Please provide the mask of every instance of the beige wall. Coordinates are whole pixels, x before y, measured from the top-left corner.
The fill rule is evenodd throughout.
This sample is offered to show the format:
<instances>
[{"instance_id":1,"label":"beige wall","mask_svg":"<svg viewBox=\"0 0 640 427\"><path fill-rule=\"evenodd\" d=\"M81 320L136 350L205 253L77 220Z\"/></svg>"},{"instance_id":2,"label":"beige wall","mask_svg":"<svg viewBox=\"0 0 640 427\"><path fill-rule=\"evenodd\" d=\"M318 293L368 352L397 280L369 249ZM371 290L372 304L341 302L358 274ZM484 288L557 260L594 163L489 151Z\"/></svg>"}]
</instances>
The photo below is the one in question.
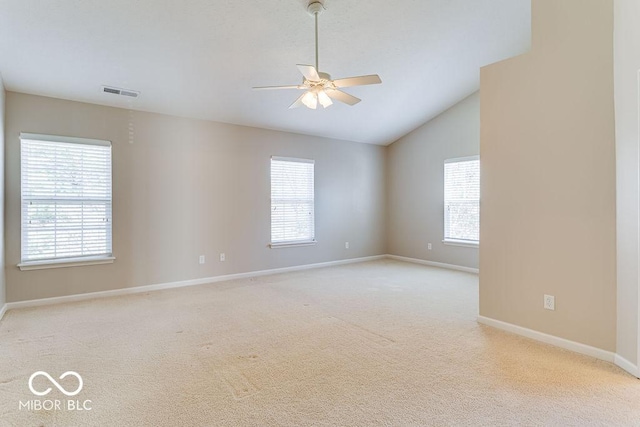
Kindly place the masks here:
<instances>
[{"instance_id":1,"label":"beige wall","mask_svg":"<svg viewBox=\"0 0 640 427\"><path fill-rule=\"evenodd\" d=\"M5 91L2 78L0 74L0 187L1 191L0 196L0 311L6 302L5 276L4 269L5 258L4 243L4 231L5 227L4 220L4 170L5 166L4 157L4 138L5 116Z\"/></svg>"},{"instance_id":2,"label":"beige wall","mask_svg":"<svg viewBox=\"0 0 640 427\"><path fill-rule=\"evenodd\" d=\"M218 123L185 119L8 92L7 96L6 165L7 298L9 302L130 287L383 254L385 250L385 147L298 135ZM19 133L23 131L111 140L113 144L114 226L114 264L21 272L16 266L20 259L20 214ZM269 250L270 230L270 155L309 158L316 160L316 246ZM198 257L206 254L207 264L199 266ZM134 142L129 144L129 127L134 128ZM218 262L220 252L226 253L226 262ZM345 249L345 241L350 241L350 249Z\"/></svg>"},{"instance_id":3,"label":"beige wall","mask_svg":"<svg viewBox=\"0 0 640 427\"><path fill-rule=\"evenodd\" d=\"M387 147L388 167L387 187L389 204L389 220L387 226L388 246L390 254L425 260L474 268L478 268L478 249L447 245L442 243L444 236L444 159L470 156L479 154L480 128L479 94L475 93L429 122ZM432 243L432 250L428 250L428 243Z\"/></svg>"},{"instance_id":4,"label":"beige wall","mask_svg":"<svg viewBox=\"0 0 640 427\"><path fill-rule=\"evenodd\" d=\"M525 55L481 69L481 142L482 176L481 180L480 315L528 328L611 351L616 351L616 243L615 156L613 90L613 0L532 0L532 51ZM543 293L556 296L556 311L543 310Z\"/></svg>"},{"instance_id":5,"label":"beige wall","mask_svg":"<svg viewBox=\"0 0 640 427\"><path fill-rule=\"evenodd\" d=\"M638 365L638 317L639 255L639 231L638 226L640 219L639 200L640 189L638 184L640 167L639 162L639 149L638 116L638 84L640 65L640 2L636 0L615 0L615 42L614 46L616 132L617 176L617 302L617 353L632 363Z\"/></svg>"}]
</instances>

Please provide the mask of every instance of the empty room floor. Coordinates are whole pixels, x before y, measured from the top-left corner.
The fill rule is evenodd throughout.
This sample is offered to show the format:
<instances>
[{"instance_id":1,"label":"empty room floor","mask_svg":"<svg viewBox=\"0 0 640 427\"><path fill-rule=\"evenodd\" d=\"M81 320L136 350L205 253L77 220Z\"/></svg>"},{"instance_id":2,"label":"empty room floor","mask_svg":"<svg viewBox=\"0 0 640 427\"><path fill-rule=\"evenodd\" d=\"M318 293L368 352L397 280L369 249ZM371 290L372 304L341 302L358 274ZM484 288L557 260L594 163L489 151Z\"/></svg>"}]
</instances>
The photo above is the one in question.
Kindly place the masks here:
<instances>
[{"instance_id":1,"label":"empty room floor","mask_svg":"<svg viewBox=\"0 0 640 427\"><path fill-rule=\"evenodd\" d=\"M163 291L10 311L0 323L0 425L110 425L127 426L282 425L286 426L465 425L640 425L640 382L613 365L477 324L478 279L476 275L386 260ZM56 377L69 370L81 374L85 386L73 400L91 400L91 411L40 411L18 410L19 402L34 398L28 387L29 376L40 369ZM55 387L47 399L65 399ZM51 385L45 382L36 384L40 389Z\"/></svg>"}]
</instances>

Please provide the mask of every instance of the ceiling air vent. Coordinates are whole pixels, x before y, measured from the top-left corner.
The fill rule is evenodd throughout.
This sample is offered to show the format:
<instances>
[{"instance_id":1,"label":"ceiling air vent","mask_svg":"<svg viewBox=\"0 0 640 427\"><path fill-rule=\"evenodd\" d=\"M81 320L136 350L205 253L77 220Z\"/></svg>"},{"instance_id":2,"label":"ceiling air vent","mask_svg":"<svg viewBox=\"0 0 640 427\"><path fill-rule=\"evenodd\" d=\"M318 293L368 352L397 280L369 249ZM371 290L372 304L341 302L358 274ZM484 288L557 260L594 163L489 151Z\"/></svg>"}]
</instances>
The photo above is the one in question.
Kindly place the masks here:
<instances>
[{"instance_id":1,"label":"ceiling air vent","mask_svg":"<svg viewBox=\"0 0 640 427\"><path fill-rule=\"evenodd\" d=\"M103 92L118 95L131 97L136 98L139 96L140 92L132 90L124 89L113 87L107 86L103 86Z\"/></svg>"}]
</instances>

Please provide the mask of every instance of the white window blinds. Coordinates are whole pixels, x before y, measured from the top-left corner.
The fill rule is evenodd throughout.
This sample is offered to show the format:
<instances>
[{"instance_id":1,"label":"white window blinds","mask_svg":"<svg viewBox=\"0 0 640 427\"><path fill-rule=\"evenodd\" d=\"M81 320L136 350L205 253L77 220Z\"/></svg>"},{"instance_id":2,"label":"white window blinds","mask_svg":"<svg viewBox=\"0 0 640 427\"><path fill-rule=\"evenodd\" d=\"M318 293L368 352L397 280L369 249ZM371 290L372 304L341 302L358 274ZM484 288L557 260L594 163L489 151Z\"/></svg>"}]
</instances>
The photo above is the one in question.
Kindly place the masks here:
<instances>
[{"instance_id":1,"label":"white window blinds","mask_svg":"<svg viewBox=\"0 0 640 427\"><path fill-rule=\"evenodd\" d=\"M309 160L272 157L271 162L271 244L313 242L315 237L314 230L314 160Z\"/></svg>"},{"instance_id":2,"label":"white window blinds","mask_svg":"<svg viewBox=\"0 0 640 427\"><path fill-rule=\"evenodd\" d=\"M480 204L480 160L476 157L471 158L445 160L444 171L444 182L444 223L445 227L444 234L445 240L459 240L475 242L479 242Z\"/></svg>"},{"instance_id":3,"label":"white window blinds","mask_svg":"<svg viewBox=\"0 0 640 427\"><path fill-rule=\"evenodd\" d=\"M111 256L112 250L112 188L111 143L107 141L90 140L29 134L21 134L21 184L22 206L22 262L84 257Z\"/></svg>"}]
</instances>

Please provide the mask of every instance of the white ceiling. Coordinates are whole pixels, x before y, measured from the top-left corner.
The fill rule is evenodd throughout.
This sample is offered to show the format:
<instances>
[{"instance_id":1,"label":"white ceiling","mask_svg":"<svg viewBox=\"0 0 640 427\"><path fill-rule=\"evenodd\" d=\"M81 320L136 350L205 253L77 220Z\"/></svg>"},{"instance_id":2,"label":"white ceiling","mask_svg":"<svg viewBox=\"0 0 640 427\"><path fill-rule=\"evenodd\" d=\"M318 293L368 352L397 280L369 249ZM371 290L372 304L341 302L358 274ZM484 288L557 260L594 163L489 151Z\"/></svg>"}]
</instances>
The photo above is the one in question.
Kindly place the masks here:
<instances>
[{"instance_id":1,"label":"white ceiling","mask_svg":"<svg viewBox=\"0 0 640 427\"><path fill-rule=\"evenodd\" d=\"M346 89L364 101L353 107L337 104L325 110L287 109L297 96L298 91L251 91L252 86L300 83L296 63L314 63L313 19L305 12L306 0L251 1L247 0L0 0L0 70L8 90L121 107L376 144L389 144L479 89L479 67L525 52L530 47L530 0L326 0L327 11L320 17L320 69L335 78L378 73L384 84ZM100 92L103 84L141 91L141 96L134 101Z\"/></svg>"}]
</instances>

